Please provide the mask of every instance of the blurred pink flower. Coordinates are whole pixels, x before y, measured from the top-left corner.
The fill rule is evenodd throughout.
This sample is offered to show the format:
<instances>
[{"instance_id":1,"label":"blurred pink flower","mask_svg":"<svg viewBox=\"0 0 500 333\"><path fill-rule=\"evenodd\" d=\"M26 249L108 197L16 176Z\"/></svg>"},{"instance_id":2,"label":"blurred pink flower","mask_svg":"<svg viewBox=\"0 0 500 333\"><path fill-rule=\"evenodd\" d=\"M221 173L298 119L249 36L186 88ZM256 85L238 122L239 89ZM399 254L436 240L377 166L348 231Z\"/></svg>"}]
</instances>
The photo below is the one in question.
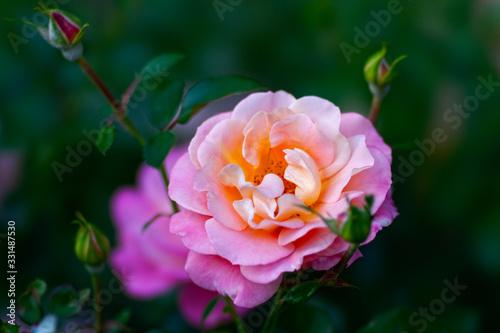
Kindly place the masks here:
<instances>
[{"instance_id":1,"label":"blurred pink flower","mask_svg":"<svg viewBox=\"0 0 500 333\"><path fill-rule=\"evenodd\" d=\"M325 216L336 217L347 210L348 200L357 205L364 204L364 195L374 195L372 214L376 214L368 241L384 226L389 225L397 214L390 195L391 177L391 150L366 118L356 113L341 114L339 109L329 101L311 96L298 99L283 91L252 94L238 104L233 111L211 117L200 126L190 144L188 153L181 157L173 170L169 190L170 197L187 209L172 216L170 231L178 235L190 250L185 269L194 282L200 286L230 297L237 306L253 307L268 300L277 290L282 280L282 273L310 267L319 270L329 269L338 263L349 244L332 233L321 219L299 206L307 205ZM361 256L358 250L352 261Z\"/></svg>"},{"instance_id":2,"label":"blurred pink flower","mask_svg":"<svg viewBox=\"0 0 500 333\"><path fill-rule=\"evenodd\" d=\"M215 292L200 288L192 283L184 269L188 251L179 238L169 232L170 217L162 215L143 231L144 224L158 214L170 215L173 211L164 184L158 171L144 164L139 169L137 180L137 187L124 187L117 190L111 201L111 214L117 230L117 246L113 251L110 259L111 264L123 283L126 293L133 297L143 299L154 298L179 287L180 291L178 301L180 311L187 321L196 327L200 325L203 311L210 300L217 296ZM211 328L224 321L230 321L230 316L222 313L223 301L219 301L216 308L212 312L206 321L205 327ZM181 155L186 152L186 149L174 148L168 156L166 163L168 174Z\"/></svg>"}]
</instances>

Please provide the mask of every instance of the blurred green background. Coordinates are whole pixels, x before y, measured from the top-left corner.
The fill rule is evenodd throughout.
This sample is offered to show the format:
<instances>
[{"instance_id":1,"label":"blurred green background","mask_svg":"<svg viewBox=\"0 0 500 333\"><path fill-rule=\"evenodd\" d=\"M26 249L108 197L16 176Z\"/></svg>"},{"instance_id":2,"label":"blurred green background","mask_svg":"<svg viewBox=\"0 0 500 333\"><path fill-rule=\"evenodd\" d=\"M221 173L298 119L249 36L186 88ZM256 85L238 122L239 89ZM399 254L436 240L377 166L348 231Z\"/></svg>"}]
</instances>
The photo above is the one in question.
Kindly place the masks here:
<instances>
[{"instance_id":1,"label":"blurred green background","mask_svg":"<svg viewBox=\"0 0 500 333\"><path fill-rule=\"evenodd\" d=\"M402 306L416 312L441 296L445 278L469 287L434 320L451 332L499 332L500 288L500 178L499 174L500 152L500 89L494 87L489 97L480 101L477 110L453 122L445 120L446 110L472 100L480 77L500 81L500 2L491 0L401 1L402 11L391 16L391 21L346 60L340 43L355 45L356 29L364 30L371 21L376 22L372 12L387 9L389 1L275 0L243 0L220 17L212 1L180 0L109 1L97 0L64 0L62 8L91 24L83 41L86 57L117 96L122 92L149 59L166 52L179 52L188 57L170 73L192 83L210 75L239 74L254 78L272 90L285 90L297 96L314 95L331 100L343 110L367 114L372 99L362 75L363 62L379 48L381 41L391 41L390 55L408 54L399 67L399 75L383 105L378 128L387 143L393 147L393 173L404 178L394 185L394 199L401 215L370 244L361 248L364 256L345 272L344 279L361 289L322 289L311 302L323 308L333 320L336 332L352 332L365 325L377 315ZM65 60L38 36L32 36L15 48L9 40L9 32L22 37L22 25L2 20L0 24L0 57L2 61L0 80L0 153L13 152L21 157L18 179L9 169L7 179L16 180L15 187L0 197L0 233L6 233L8 220L15 220L17 228L17 287L22 290L36 277L46 279L50 288L70 281L80 289L89 286L89 279L72 251L76 227L70 223L77 209L104 230L114 243L114 232L108 209L110 196L121 185L134 183L141 156L140 148L130 136L120 130L115 144L104 158L96 149L59 182L51 165L55 160L64 163L68 146L74 149L85 137L81 131L99 128L105 101L76 65ZM110 317L126 307L133 309L132 324L139 332L163 326L178 332L189 330L176 311L173 294L148 302L132 301L121 295L115 295L105 314ZM33 19L35 1L19 0L0 3L2 17ZM420 161L416 141L429 139L434 128L442 128L448 138ZM152 131L142 122L145 106L130 111L146 135ZM7 304L5 279L1 278L1 309ZM1 239L1 267L5 267L6 239ZM217 105L232 106L239 100L234 98ZM410 172L401 165L412 163ZM198 122L208 115L201 113Z\"/></svg>"}]
</instances>

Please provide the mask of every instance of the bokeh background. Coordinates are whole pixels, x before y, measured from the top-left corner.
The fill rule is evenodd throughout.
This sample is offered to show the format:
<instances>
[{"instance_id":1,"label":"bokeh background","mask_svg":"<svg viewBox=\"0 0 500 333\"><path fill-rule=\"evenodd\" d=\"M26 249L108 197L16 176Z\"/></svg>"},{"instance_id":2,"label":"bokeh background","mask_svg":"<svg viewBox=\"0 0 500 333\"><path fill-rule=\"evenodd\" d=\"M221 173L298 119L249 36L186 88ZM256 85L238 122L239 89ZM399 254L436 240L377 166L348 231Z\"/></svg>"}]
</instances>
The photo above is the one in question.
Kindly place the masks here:
<instances>
[{"instance_id":1,"label":"bokeh background","mask_svg":"<svg viewBox=\"0 0 500 333\"><path fill-rule=\"evenodd\" d=\"M208 76L238 74L254 78L272 90L285 90L297 96L315 95L331 100L343 110L368 114L371 98L362 74L363 62L379 48L381 41L391 41L390 55L408 54L399 67L399 75L383 105L378 128L387 143L393 147L393 173L403 178L394 185L394 199L401 215L371 243L362 249L364 256L345 272L344 279L361 289L322 289L311 301L327 312L338 332L353 332L366 324L376 315L401 307L416 311L441 297L445 279L468 286L434 321L451 332L499 332L500 264L500 136L500 91L499 86L457 125L444 119L448 109L474 95L480 76L498 82L500 78L500 2L496 0L401 1L402 12L391 16L391 21L346 60L340 45L345 42L355 47L356 28L364 31L368 23L375 20L372 12L387 9L389 1L301 0L243 0L235 6L224 0L232 9L219 15L212 1L182 0L85 0L64 0L62 7L90 24L84 39L85 55L114 93L119 96L149 59L164 52L179 52L187 58L169 73L192 83ZM109 212L109 200L115 190L125 184L133 184L141 158L141 149L130 136L120 130L115 144L104 158L96 149L59 182L51 165L55 161L64 163L68 147L74 148L86 138L81 131L99 128L105 101L76 65L66 61L40 37L31 35L15 49L9 39L9 32L23 37L22 25L2 20L0 24L0 223L0 233L6 233L8 220L15 220L17 228L17 285L20 292L36 277L46 279L50 289L62 283L71 282L80 289L90 285L89 278L74 256L73 245L76 226L71 224L76 209L101 227L114 243L114 231ZM124 308L132 308L131 322L137 333L162 326L179 333L192 331L179 317L173 293L150 301L133 301L118 293L105 311L110 318ZM35 1L19 0L0 3L0 16L32 20ZM422 150L414 142L429 139L434 128L443 128L447 137L431 154L415 153ZM146 104L130 111L145 135L153 133L143 124ZM215 104L211 111L224 111L238 102L241 96ZM197 123L208 116L209 110L201 113L183 132L186 140ZM7 304L5 278L1 278L1 309ZM6 241L2 238L0 256L2 271L6 261Z\"/></svg>"}]
</instances>

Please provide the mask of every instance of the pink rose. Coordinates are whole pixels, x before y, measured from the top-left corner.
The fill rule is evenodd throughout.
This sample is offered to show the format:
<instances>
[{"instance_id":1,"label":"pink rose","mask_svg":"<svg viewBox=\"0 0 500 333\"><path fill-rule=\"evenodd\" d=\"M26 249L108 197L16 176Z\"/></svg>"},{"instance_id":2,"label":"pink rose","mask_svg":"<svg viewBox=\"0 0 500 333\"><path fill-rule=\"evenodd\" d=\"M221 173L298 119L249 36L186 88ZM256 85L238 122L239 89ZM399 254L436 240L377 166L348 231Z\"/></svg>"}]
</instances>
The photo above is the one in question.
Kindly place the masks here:
<instances>
[{"instance_id":1,"label":"pink rose","mask_svg":"<svg viewBox=\"0 0 500 333\"><path fill-rule=\"evenodd\" d=\"M200 288L191 282L184 269L188 251L177 236L173 235L169 232L170 217L166 216L159 217L143 232L144 224L158 214L162 213L167 215L173 213L172 207L168 198L164 184L158 171L146 165L142 165L138 173L138 187L125 187L118 190L112 199L111 204L112 217L117 229L118 235L117 239L118 245L113 251L110 258L112 266L122 281L126 292L133 297L144 299L158 296L180 286L179 301L179 307L185 319L196 327L200 325L203 311L210 300L217 296L215 292ZM212 328L223 321L230 321L229 315L223 313L224 302L220 301L205 322L205 327ZM167 158L167 172L170 172L171 167L187 149L174 149Z\"/></svg>"},{"instance_id":2,"label":"pink rose","mask_svg":"<svg viewBox=\"0 0 500 333\"><path fill-rule=\"evenodd\" d=\"M348 208L347 196L353 204L363 205L365 195L374 195L372 211L375 215L369 240L383 227L389 225L397 214L390 195L391 175L391 151L367 119L356 113L341 114L338 107L326 100L311 96L298 99L283 91L252 94L239 103L233 111L211 117L200 126L189 146L189 152L180 158L173 170L169 190L170 197L188 210L175 214L171 219L170 232L181 236L182 241L190 249L185 269L191 279L198 285L230 297L237 306L253 307L268 300L278 289L284 272L290 272L310 267L319 270L329 269L338 263L349 244L331 232L319 218L300 207L305 204L325 216L336 217ZM358 251L352 260L360 256Z\"/></svg>"}]
</instances>

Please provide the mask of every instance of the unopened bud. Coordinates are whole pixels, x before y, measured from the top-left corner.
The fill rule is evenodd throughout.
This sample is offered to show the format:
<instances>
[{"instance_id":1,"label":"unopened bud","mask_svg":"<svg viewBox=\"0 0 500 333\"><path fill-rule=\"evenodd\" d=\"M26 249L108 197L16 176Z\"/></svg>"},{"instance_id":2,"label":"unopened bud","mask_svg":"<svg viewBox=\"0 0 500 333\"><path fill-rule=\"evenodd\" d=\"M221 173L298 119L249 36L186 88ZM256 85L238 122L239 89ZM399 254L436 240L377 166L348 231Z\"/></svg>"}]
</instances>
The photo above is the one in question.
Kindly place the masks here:
<instances>
[{"instance_id":1,"label":"unopened bud","mask_svg":"<svg viewBox=\"0 0 500 333\"><path fill-rule=\"evenodd\" d=\"M70 13L56 9L47 9L43 7L41 8L35 8L49 16L49 22L47 27L38 26L30 22L19 21L25 24L32 26L37 29L41 36L52 46L60 50L65 58L70 61L76 61L82 57L83 49L81 41L88 24L82 25L79 19Z\"/></svg>"},{"instance_id":2,"label":"unopened bud","mask_svg":"<svg viewBox=\"0 0 500 333\"><path fill-rule=\"evenodd\" d=\"M360 244L364 242L369 236L371 229L372 216L370 211L373 203L373 197L370 196L365 197L366 204L360 208L351 204L350 203L349 211L339 218L340 226L340 236L345 240L351 243Z\"/></svg>"},{"instance_id":3,"label":"unopened bud","mask_svg":"<svg viewBox=\"0 0 500 333\"><path fill-rule=\"evenodd\" d=\"M78 212L76 213L78 220L74 221L80 225L75 240L75 252L79 260L91 268L98 268L102 266L107 259L110 249L109 239L94 225L86 221L82 215Z\"/></svg>"},{"instance_id":4,"label":"unopened bud","mask_svg":"<svg viewBox=\"0 0 500 333\"><path fill-rule=\"evenodd\" d=\"M388 92L389 86L397 74L394 70L397 63L406 58L406 54L399 57L390 64L387 61L385 57L387 52L388 44L384 43L381 49L370 57L365 64L364 69L364 76L369 85L371 93L382 98Z\"/></svg>"}]
</instances>

